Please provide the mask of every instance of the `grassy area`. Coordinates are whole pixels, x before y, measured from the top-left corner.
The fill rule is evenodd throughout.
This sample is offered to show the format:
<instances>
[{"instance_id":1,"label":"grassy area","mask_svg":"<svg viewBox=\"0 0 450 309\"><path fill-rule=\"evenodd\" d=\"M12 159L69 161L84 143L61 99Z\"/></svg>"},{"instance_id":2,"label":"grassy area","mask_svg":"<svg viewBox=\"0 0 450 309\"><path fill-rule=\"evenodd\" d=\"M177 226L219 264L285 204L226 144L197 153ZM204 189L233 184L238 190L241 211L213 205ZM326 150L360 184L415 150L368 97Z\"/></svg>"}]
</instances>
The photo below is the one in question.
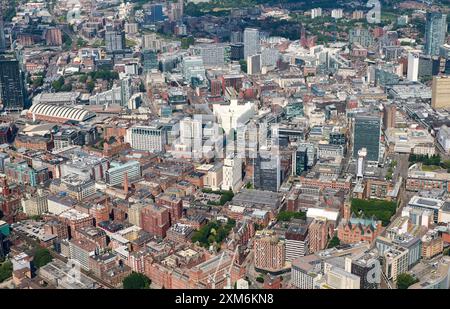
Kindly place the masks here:
<instances>
[{"instance_id":1,"label":"grassy area","mask_svg":"<svg viewBox=\"0 0 450 309\"><path fill-rule=\"evenodd\" d=\"M398 205L394 202L379 200L370 200L352 199L351 204L351 208L352 212L358 215L362 213L366 216L369 217L373 216L382 221L382 226L387 226L389 223L391 218L394 214Z\"/></svg>"},{"instance_id":2,"label":"grassy area","mask_svg":"<svg viewBox=\"0 0 450 309\"><path fill-rule=\"evenodd\" d=\"M422 165L422 171L433 171L441 169L441 167L440 166L432 165Z\"/></svg>"},{"instance_id":3,"label":"grassy area","mask_svg":"<svg viewBox=\"0 0 450 309\"><path fill-rule=\"evenodd\" d=\"M306 219L306 213L304 212L297 212L285 211L281 211L277 216L277 220L282 221L289 221L294 218L295 219Z\"/></svg>"}]
</instances>

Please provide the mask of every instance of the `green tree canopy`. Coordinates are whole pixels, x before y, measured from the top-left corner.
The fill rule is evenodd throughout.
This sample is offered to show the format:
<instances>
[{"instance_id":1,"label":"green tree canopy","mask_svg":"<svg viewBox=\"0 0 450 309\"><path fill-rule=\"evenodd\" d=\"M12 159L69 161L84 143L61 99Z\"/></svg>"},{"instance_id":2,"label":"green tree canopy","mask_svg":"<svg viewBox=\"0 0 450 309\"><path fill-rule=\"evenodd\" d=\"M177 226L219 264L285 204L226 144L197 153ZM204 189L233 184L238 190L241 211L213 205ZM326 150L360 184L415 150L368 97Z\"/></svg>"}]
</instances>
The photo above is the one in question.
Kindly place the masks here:
<instances>
[{"instance_id":1,"label":"green tree canopy","mask_svg":"<svg viewBox=\"0 0 450 309\"><path fill-rule=\"evenodd\" d=\"M39 268L46 265L47 264L53 260L51 259L53 259L49 250L44 248L40 248L36 250L36 251L33 258L34 265L38 268Z\"/></svg>"},{"instance_id":2,"label":"green tree canopy","mask_svg":"<svg viewBox=\"0 0 450 309\"><path fill-rule=\"evenodd\" d=\"M405 273L401 273L403 274L398 275L397 280L397 288L400 289L408 289L408 287L419 281L420 280L418 280L409 274Z\"/></svg>"},{"instance_id":3,"label":"green tree canopy","mask_svg":"<svg viewBox=\"0 0 450 309\"><path fill-rule=\"evenodd\" d=\"M11 277L12 275L13 270L13 266L11 262L9 261L7 261L0 265L0 282L2 282Z\"/></svg>"},{"instance_id":4,"label":"green tree canopy","mask_svg":"<svg viewBox=\"0 0 450 309\"><path fill-rule=\"evenodd\" d=\"M135 272L133 272L123 280L123 288L126 289L147 289L150 287L151 281L148 277L143 274Z\"/></svg>"}]
</instances>

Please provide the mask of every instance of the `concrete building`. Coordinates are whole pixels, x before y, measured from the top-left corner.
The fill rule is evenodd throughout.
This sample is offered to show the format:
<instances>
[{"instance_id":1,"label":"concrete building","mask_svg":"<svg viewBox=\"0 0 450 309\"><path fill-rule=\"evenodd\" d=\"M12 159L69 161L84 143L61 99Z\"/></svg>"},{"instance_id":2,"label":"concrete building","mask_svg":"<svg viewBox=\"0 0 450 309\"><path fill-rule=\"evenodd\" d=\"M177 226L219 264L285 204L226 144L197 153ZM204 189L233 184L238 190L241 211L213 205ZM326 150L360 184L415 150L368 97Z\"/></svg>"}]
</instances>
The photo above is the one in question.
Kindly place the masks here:
<instances>
[{"instance_id":1,"label":"concrete building","mask_svg":"<svg viewBox=\"0 0 450 309\"><path fill-rule=\"evenodd\" d=\"M450 108L450 76L434 76L432 82L432 100L431 104L434 109L445 109Z\"/></svg>"},{"instance_id":2,"label":"concrete building","mask_svg":"<svg viewBox=\"0 0 450 309\"><path fill-rule=\"evenodd\" d=\"M230 190L237 191L242 180L242 159L236 156L231 156L233 157L228 157L224 159L223 172L223 180L221 186L223 190Z\"/></svg>"},{"instance_id":3,"label":"concrete building","mask_svg":"<svg viewBox=\"0 0 450 309\"><path fill-rule=\"evenodd\" d=\"M420 54L411 52L409 53L408 54L408 60L407 75L407 79L410 81L414 82L418 81L419 67Z\"/></svg>"},{"instance_id":4,"label":"concrete building","mask_svg":"<svg viewBox=\"0 0 450 309\"><path fill-rule=\"evenodd\" d=\"M262 65L261 58L261 54L256 54L247 57L247 74L251 75L260 74L261 72Z\"/></svg>"},{"instance_id":5,"label":"concrete building","mask_svg":"<svg viewBox=\"0 0 450 309\"><path fill-rule=\"evenodd\" d=\"M111 186L123 185L126 173L128 180L130 183L137 180L141 178L142 175L140 162L136 161L129 161L123 164L116 162L112 162L110 167L106 173L105 178L106 183Z\"/></svg>"},{"instance_id":6,"label":"concrete building","mask_svg":"<svg viewBox=\"0 0 450 309\"><path fill-rule=\"evenodd\" d=\"M258 29L254 28L246 28L244 31L243 35L244 51L244 59L247 59L248 56L256 55L257 54L261 51L260 38L260 32Z\"/></svg>"},{"instance_id":7,"label":"concrete building","mask_svg":"<svg viewBox=\"0 0 450 309\"><path fill-rule=\"evenodd\" d=\"M283 270L285 266L285 262L286 258L285 253L285 242L276 236L274 232L267 230L259 231L256 233L255 240L254 254L255 258L255 268L261 270L275 273L279 272Z\"/></svg>"},{"instance_id":8,"label":"concrete building","mask_svg":"<svg viewBox=\"0 0 450 309\"><path fill-rule=\"evenodd\" d=\"M138 125L131 127L127 130L127 133L125 141L129 143L133 149L145 151L156 152L163 152L167 143L167 132L164 126L160 124L153 124L155 125L144 126Z\"/></svg>"}]
</instances>

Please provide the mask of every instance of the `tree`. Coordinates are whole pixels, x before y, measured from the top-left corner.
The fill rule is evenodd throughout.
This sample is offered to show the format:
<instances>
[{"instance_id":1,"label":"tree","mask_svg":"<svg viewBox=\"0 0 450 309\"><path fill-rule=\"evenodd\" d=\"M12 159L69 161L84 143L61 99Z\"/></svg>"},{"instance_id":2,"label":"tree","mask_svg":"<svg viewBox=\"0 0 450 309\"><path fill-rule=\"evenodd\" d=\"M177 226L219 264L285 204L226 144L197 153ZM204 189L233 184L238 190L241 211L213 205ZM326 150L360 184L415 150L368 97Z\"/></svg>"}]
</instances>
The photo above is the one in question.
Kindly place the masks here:
<instances>
[{"instance_id":1,"label":"tree","mask_svg":"<svg viewBox=\"0 0 450 309\"><path fill-rule=\"evenodd\" d=\"M0 283L4 281L12 276L13 268L12 263L9 261L7 261L0 265Z\"/></svg>"},{"instance_id":2,"label":"tree","mask_svg":"<svg viewBox=\"0 0 450 309\"><path fill-rule=\"evenodd\" d=\"M255 280L260 283L264 283L264 278L262 276L258 276Z\"/></svg>"},{"instance_id":3,"label":"tree","mask_svg":"<svg viewBox=\"0 0 450 309\"><path fill-rule=\"evenodd\" d=\"M53 260L51 259L53 259L49 250L44 248L40 248L36 250L36 251L33 258L34 266L35 264L36 268L39 268L46 265L47 264Z\"/></svg>"},{"instance_id":4,"label":"tree","mask_svg":"<svg viewBox=\"0 0 450 309\"><path fill-rule=\"evenodd\" d=\"M86 88L91 94L94 89L95 87L95 82L91 80L92 81L90 81L86 84Z\"/></svg>"},{"instance_id":5,"label":"tree","mask_svg":"<svg viewBox=\"0 0 450 309\"><path fill-rule=\"evenodd\" d=\"M245 60L240 60L239 63L242 71L246 73L247 73L247 61Z\"/></svg>"},{"instance_id":6,"label":"tree","mask_svg":"<svg viewBox=\"0 0 450 309\"><path fill-rule=\"evenodd\" d=\"M408 287L420 281L409 274L405 273L401 273L403 274L398 275L397 280L397 288L400 289L408 289Z\"/></svg>"},{"instance_id":7,"label":"tree","mask_svg":"<svg viewBox=\"0 0 450 309\"><path fill-rule=\"evenodd\" d=\"M82 83L86 83L88 76L84 74L79 77L79 82Z\"/></svg>"},{"instance_id":8,"label":"tree","mask_svg":"<svg viewBox=\"0 0 450 309\"><path fill-rule=\"evenodd\" d=\"M340 245L340 241L338 237L335 235L330 241L328 244L328 248L332 248L337 246Z\"/></svg>"},{"instance_id":9,"label":"tree","mask_svg":"<svg viewBox=\"0 0 450 309\"><path fill-rule=\"evenodd\" d=\"M52 83L52 85L53 89L57 92L61 91L62 88L65 82L64 76L63 78L61 75L61 77Z\"/></svg>"},{"instance_id":10,"label":"tree","mask_svg":"<svg viewBox=\"0 0 450 309\"><path fill-rule=\"evenodd\" d=\"M147 289L150 287L151 281L148 277L143 274L135 272L133 272L123 280L123 288L126 289Z\"/></svg>"}]
</instances>

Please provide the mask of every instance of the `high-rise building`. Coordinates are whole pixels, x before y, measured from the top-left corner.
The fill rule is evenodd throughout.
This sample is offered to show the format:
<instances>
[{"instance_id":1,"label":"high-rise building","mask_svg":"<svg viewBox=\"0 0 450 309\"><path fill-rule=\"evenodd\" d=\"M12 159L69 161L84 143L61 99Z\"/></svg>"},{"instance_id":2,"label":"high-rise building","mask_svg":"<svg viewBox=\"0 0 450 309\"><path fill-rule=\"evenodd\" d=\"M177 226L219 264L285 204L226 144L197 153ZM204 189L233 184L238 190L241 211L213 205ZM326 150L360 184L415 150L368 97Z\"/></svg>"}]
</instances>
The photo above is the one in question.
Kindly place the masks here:
<instances>
[{"instance_id":1,"label":"high-rise building","mask_svg":"<svg viewBox=\"0 0 450 309\"><path fill-rule=\"evenodd\" d=\"M360 279L360 289L377 289L379 282L376 281L381 275L381 271L378 266L379 264L378 258L376 254L370 252L356 257L351 260L351 273L358 276Z\"/></svg>"},{"instance_id":2,"label":"high-rise building","mask_svg":"<svg viewBox=\"0 0 450 309\"><path fill-rule=\"evenodd\" d=\"M364 115L356 115L354 120L353 143L353 157L358 159L358 151L363 148L367 149L367 161L377 162L379 161L380 149L381 125L381 117L378 115L374 115L366 114Z\"/></svg>"},{"instance_id":3,"label":"high-rise building","mask_svg":"<svg viewBox=\"0 0 450 309\"><path fill-rule=\"evenodd\" d=\"M248 56L247 59L247 74L250 75L260 74L261 72L261 54L254 54L256 55Z\"/></svg>"},{"instance_id":4,"label":"high-rise building","mask_svg":"<svg viewBox=\"0 0 450 309\"><path fill-rule=\"evenodd\" d=\"M125 38L125 32L123 31L106 31L105 34L105 41L106 51L109 52L115 52L124 50L126 45Z\"/></svg>"},{"instance_id":5,"label":"high-rise building","mask_svg":"<svg viewBox=\"0 0 450 309\"><path fill-rule=\"evenodd\" d=\"M241 43L243 42L243 35L241 31L232 31L230 35L230 41L232 44Z\"/></svg>"},{"instance_id":6,"label":"high-rise building","mask_svg":"<svg viewBox=\"0 0 450 309\"><path fill-rule=\"evenodd\" d=\"M244 59L244 44L242 43L234 43L230 45L230 59L234 61L238 61Z\"/></svg>"},{"instance_id":7,"label":"high-rise building","mask_svg":"<svg viewBox=\"0 0 450 309\"><path fill-rule=\"evenodd\" d=\"M167 143L167 132L161 124L153 124L155 125L143 126L133 126L127 130L126 142L130 143L131 147L138 150L154 152L163 152L164 148Z\"/></svg>"},{"instance_id":8,"label":"high-rise building","mask_svg":"<svg viewBox=\"0 0 450 309\"><path fill-rule=\"evenodd\" d=\"M4 22L2 11L4 9L0 8L0 53L6 50L6 41L5 37ZM1 3L0 5L1 7Z\"/></svg>"},{"instance_id":9,"label":"high-rise building","mask_svg":"<svg viewBox=\"0 0 450 309\"><path fill-rule=\"evenodd\" d=\"M293 158L292 162L293 166L292 171L294 176L299 176L305 171L308 169L308 148L304 145L300 145L297 149L293 154Z\"/></svg>"},{"instance_id":10,"label":"high-rise building","mask_svg":"<svg viewBox=\"0 0 450 309\"><path fill-rule=\"evenodd\" d=\"M432 108L436 109L450 108L450 76L434 76L432 82Z\"/></svg>"},{"instance_id":11,"label":"high-rise building","mask_svg":"<svg viewBox=\"0 0 450 309\"><path fill-rule=\"evenodd\" d=\"M159 65L156 52L152 50L146 50L142 52L142 57L143 71L146 72L144 73L149 72L154 69L158 69Z\"/></svg>"},{"instance_id":12,"label":"high-rise building","mask_svg":"<svg viewBox=\"0 0 450 309\"><path fill-rule=\"evenodd\" d=\"M223 171L223 175L222 190L231 190L235 191L238 187L241 182L242 178L242 159L236 156L234 157L231 156L224 159Z\"/></svg>"},{"instance_id":13,"label":"high-rise building","mask_svg":"<svg viewBox=\"0 0 450 309\"><path fill-rule=\"evenodd\" d=\"M288 261L292 261L299 257L307 255L309 252L309 243L308 226L305 222L305 224L293 225L289 226L289 227L285 234L285 238L286 260Z\"/></svg>"},{"instance_id":14,"label":"high-rise building","mask_svg":"<svg viewBox=\"0 0 450 309\"><path fill-rule=\"evenodd\" d=\"M439 55L439 48L445 43L447 28L447 15L437 12L431 12L427 14L427 21L425 31L425 51L427 55Z\"/></svg>"},{"instance_id":15,"label":"high-rise building","mask_svg":"<svg viewBox=\"0 0 450 309\"><path fill-rule=\"evenodd\" d=\"M19 65L19 61L9 58L0 56L0 105L3 105L4 110L14 110L18 111L23 110L25 101L22 75L20 71Z\"/></svg>"},{"instance_id":16,"label":"high-rise building","mask_svg":"<svg viewBox=\"0 0 450 309\"><path fill-rule=\"evenodd\" d=\"M419 63L420 55L416 53L409 53L408 56L407 79L410 81L418 81L419 67Z\"/></svg>"},{"instance_id":17,"label":"high-rise building","mask_svg":"<svg viewBox=\"0 0 450 309\"><path fill-rule=\"evenodd\" d=\"M327 223L326 219L314 219L312 223L310 224L309 229L309 251L310 253L314 253L322 250L326 248L327 242L327 235L328 237L327 228Z\"/></svg>"},{"instance_id":18,"label":"high-rise building","mask_svg":"<svg viewBox=\"0 0 450 309\"><path fill-rule=\"evenodd\" d=\"M163 11L163 5L159 3L155 3L157 4L151 4L150 7L150 14L146 16L148 16L147 21L151 23L160 22L164 20L165 18Z\"/></svg>"},{"instance_id":19,"label":"high-rise building","mask_svg":"<svg viewBox=\"0 0 450 309\"><path fill-rule=\"evenodd\" d=\"M322 16L322 9L320 8L312 8L310 14L312 19Z\"/></svg>"},{"instance_id":20,"label":"high-rise building","mask_svg":"<svg viewBox=\"0 0 450 309\"><path fill-rule=\"evenodd\" d=\"M256 189L271 191L277 192L281 185L281 168L280 159L279 155L273 155L268 152L266 156L262 156L259 153L253 161L253 184Z\"/></svg>"},{"instance_id":21,"label":"high-rise building","mask_svg":"<svg viewBox=\"0 0 450 309\"><path fill-rule=\"evenodd\" d=\"M337 19L339 19L343 17L343 9L333 9L331 12L331 17Z\"/></svg>"},{"instance_id":22,"label":"high-rise building","mask_svg":"<svg viewBox=\"0 0 450 309\"><path fill-rule=\"evenodd\" d=\"M395 128L396 122L396 108L395 104L386 104L385 106L384 104L383 115L383 126L386 131L386 129Z\"/></svg>"},{"instance_id":23,"label":"high-rise building","mask_svg":"<svg viewBox=\"0 0 450 309\"><path fill-rule=\"evenodd\" d=\"M244 56L245 60L249 56L255 55L259 53L261 49L260 42L260 32L258 29L254 28L246 28L244 31L243 37L244 47Z\"/></svg>"},{"instance_id":24,"label":"high-rise building","mask_svg":"<svg viewBox=\"0 0 450 309\"><path fill-rule=\"evenodd\" d=\"M221 44L201 44L195 46L194 49L195 54L201 57L205 66L223 66L225 63L225 45Z\"/></svg>"},{"instance_id":25,"label":"high-rise building","mask_svg":"<svg viewBox=\"0 0 450 309\"><path fill-rule=\"evenodd\" d=\"M349 30L349 40L350 44L357 43L364 47L368 47L372 45L374 41L373 35L371 33L368 29L360 28L361 27L356 27Z\"/></svg>"},{"instance_id":26,"label":"high-rise building","mask_svg":"<svg viewBox=\"0 0 450 309\"><path fill-rule=\"evenodd\" d=\"M255 268L262 270L271 271L278 271L282 270L285 264L285 243L286 242L277 237L273 231L263 230L265 231L257 231L254 248L255 264Z\"/></svg>"}]
</instances>

